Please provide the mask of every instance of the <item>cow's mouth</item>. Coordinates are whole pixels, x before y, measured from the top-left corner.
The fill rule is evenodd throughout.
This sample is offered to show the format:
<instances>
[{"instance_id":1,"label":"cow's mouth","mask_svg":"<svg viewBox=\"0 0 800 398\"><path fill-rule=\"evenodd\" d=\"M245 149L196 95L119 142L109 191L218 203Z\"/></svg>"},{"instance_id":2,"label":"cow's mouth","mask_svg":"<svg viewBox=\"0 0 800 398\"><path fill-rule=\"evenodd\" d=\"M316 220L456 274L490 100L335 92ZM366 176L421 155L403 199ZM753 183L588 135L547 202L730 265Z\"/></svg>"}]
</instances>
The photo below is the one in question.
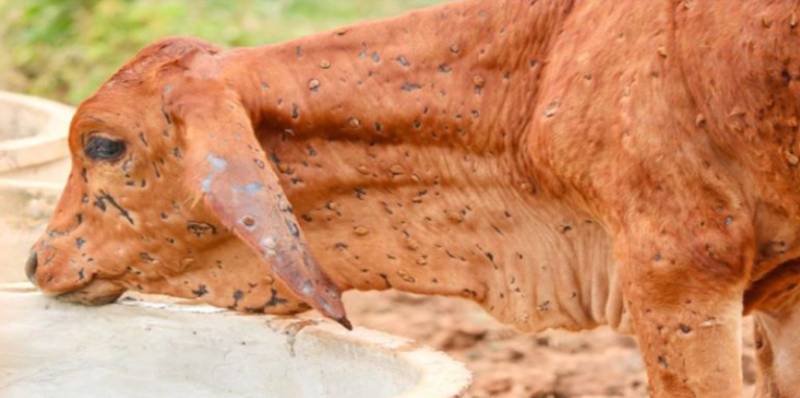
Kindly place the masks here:
<instances>
[{"instance_id":1,"label":"cow's mouth","mask_svg":"<svg viewBox=\"0 0 800 398\"><path fill-rule=\"evenodd\" d=\"M31 254L25 265L25 271L26 275L32 284L36 286L46 295L54 298L60 301L93 306L111 303L117 300L127 289L116 283L102 279L97 279L93 274L85 275L84 270L79 270L80 277L78 281L73 280L68 283L60 283L55 285L48 283L52 278L45 278L45 281L37 280L37 273L39 258L37 251L32 250Z\"/></svg>"},{"instance_id":2,"label":"cow's mouth","mask_svg":"<svg viewBox=\"0 0 800 398\"><path fill-rule=\"evenodd\" d=\"M77 290L64 293L55 296L56 300L72 303L92 306L96 306L108 304L115 302L127 289L110 282L102 280L93 280L93 281Z\"/></svg>"}]
</instances>

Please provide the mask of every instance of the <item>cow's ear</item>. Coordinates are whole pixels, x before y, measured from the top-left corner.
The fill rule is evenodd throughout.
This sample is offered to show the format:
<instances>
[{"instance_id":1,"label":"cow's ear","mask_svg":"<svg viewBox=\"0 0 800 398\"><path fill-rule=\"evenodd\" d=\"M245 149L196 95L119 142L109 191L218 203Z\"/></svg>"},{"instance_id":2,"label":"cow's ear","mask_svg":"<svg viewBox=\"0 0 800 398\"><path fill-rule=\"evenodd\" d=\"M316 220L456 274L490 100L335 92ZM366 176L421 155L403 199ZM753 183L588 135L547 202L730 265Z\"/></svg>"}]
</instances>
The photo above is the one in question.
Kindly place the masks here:
<instances>
[{"instance_id":1,"label":"cow's ear","mask_svg":"<svg viewBox=\"0 0 800 398\"><path fill-rule=\"evenodd\" d=\"M197 203L202 203L230 230L271 267L275 276L308 304L349 329L350 325L345 314L339 289L321 269L311 253L288 200L256 137L249 117L245 109L234 95L227 95L223 89L219 95L204 95L182 101L171 110L186 151L186 173L185 182L196 197Z\"/></svg>"}]
</instances>

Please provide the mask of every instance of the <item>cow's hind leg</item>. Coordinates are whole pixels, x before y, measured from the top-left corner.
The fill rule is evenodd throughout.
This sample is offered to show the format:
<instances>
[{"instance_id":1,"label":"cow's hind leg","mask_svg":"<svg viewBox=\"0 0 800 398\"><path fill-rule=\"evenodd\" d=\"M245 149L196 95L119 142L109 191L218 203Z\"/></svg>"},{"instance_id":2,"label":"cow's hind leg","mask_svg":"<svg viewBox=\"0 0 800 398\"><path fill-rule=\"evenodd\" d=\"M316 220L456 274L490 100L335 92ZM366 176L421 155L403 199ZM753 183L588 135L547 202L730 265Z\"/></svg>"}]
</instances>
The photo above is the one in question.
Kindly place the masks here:
<instances>
[{"instance_id":1,"label":"cow's hind leg","mask_svg":"<svg viewBox=\"0 0 800 398\"><path fill-rule=\"evenodd\" d=\"M621 262L623 296L648 370L651 397L673 397L734 398L742 396L741 347L741 334L742 302L748 255L740 253L735 241L731 245L720 235L694 236L682 239L655 233L637 233L634 238L620 243L617 254Z\"/></svg>"},{"instance_id":2,"label":"cow's hind leg","mask_svg":"<svg viewBox=\"0 0 800 398\"><path fill-rule=\"evenodd\" d=\"M763 398L772 398L797 397L800 393L800 297L796 296L791 302L785 303L781 308L754 311L756 356L758 364L758 387L756 397Z\"/></svg>"}]
</instances>

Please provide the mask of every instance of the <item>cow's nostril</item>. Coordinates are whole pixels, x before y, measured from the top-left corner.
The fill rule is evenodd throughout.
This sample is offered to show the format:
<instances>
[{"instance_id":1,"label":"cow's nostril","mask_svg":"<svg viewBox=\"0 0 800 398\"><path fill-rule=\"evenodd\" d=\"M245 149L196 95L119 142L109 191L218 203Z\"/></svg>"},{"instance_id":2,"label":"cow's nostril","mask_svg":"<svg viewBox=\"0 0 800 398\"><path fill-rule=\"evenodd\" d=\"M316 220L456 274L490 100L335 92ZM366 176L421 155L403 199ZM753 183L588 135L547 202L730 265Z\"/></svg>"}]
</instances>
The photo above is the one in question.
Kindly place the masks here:
<instances>
[{"instance_id":1,"label":"cow's nostril","mask_svg":"<svg viewBox=\"0 0 800 398\"><path fill-rule=\"evenodd\" d=\"M34 250L29 257L26 263L25 269L27 278L34 284L36 284L35 279L36 281L35 275L38 263L37 253Z\"/></svg>"}]
</instances>

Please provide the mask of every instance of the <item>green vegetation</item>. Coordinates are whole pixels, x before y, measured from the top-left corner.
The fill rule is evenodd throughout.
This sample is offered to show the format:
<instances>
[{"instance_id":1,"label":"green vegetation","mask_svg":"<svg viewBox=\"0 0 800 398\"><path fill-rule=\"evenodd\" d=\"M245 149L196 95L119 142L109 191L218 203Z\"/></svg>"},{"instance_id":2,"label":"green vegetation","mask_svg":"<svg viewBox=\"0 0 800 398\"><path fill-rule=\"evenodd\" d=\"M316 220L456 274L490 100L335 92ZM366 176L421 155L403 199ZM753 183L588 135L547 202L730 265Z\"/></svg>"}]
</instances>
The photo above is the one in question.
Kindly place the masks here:
<instances>
[{"instance_id":1,"label":"green vegetation","mask_svg":"<svg viewBox=\"0 0 800 398\"><path fill-rule=\"evenodd\" d=\"M22 92L76 104L91 93L123 63L148 43L165 36L197 36L227 46L252 46L280 41L364 19L399 14L406 10L439 3L444 0L240 0L236 1L214 0L0 0L0 89Z\"/></svg>"}]
</instances>

